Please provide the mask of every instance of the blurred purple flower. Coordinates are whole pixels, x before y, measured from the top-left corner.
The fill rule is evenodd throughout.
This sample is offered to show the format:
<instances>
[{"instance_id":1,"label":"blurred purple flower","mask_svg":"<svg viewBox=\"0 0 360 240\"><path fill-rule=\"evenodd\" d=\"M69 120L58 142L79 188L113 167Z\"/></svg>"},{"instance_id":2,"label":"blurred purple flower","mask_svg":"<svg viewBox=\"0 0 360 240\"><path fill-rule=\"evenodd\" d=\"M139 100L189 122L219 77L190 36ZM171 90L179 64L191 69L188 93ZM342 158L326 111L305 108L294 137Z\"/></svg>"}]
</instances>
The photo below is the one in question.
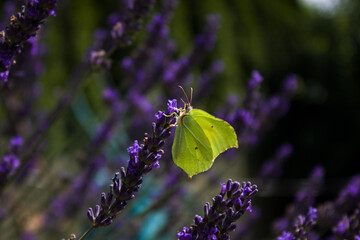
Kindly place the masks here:
<instances>
[{"instance_id":1,"label":"blurred purple flower","mask_svg":"<svg viewBox=\"0 0 360 240\"><path fill-rule=\"evenodd\" d=\"M312 210L311 206L315 205L315 198L323 184L324 180L324 168L318 166L313 169L305 183L304 187L301 188L297 193L295 197L295 201L289 206L288 205L287 211L285 217L276 220L273 224L273 229L276 234L278 234L284 231L289 230L289 228L292 224L293 219L297 216L302 214L309 209L308 213L309 217L314 217L314 215L309 215L314 212L309 211Z\"/></svg>"},{"instance_id":2,"label":"blurred purple flower","mask_svg":"<svg viewBox=\"0 0 360 240\"><path fill-rule=\"evenodd\" d=\"M4 155L0 161L0 187L4 185L7 180L9 176L13 175L17 169L20 165L20 161L17 155L18 153L18 148L22 146L23 142L22 138L20 136L16 136L12 138L11 138L9 142L8 147L9 150L8 154Z\"/></svg>"},{"instance_id":3,"label":"blurred purple flower","mask_svg":"<svg viewBox=\"0 0 360 240\"><path fill-rule=\"evenodd\" d=\"M281 236L277 238L278 240L285 239L307 240L310 232L313 227L315 226L317 218L317 209L310 206L306 215L302 215L302 214L298 215L292 228L290 232L283 231Z\"/></svg>"},{"instance_id":4,"label":"blurred purple flower","mask_svg":"<svg viewBox=\"0 0 360 240\"><path fill-rule=\"evenodd\" d=\"M231 112L223 113L225 119L228 120L231 125L233 125L237 133L240 145L249 146L254 146L257 142L260 136L273 125L276 120L284 115L288 111L290 104L290 99L296 89L296 79L294 75L292 75L284 80L283 85L287 86L282 89L280 93L269 97L267 100L259 91L260 84L263 80L263 78L258 71L253 71L250 79L249 79L248 84L243 101L243 106Z\"/></svg>"},{"instance_id":5,"label":"blurred purple flower","mask_svg":"<svg viewBox=\"0 0 360 240\"><path fill-rule=\"evenodd\" d=\"M260 73L256 70L255 69L252 73L252 75L248 82L247 88L251 91L252 90L260 86L260 84L263 80L263 78Z\"/></svg>"},{"instance_id":6,"label":"blurred purple flower","mask_svg":"<svg viewBox=\"0 0 360 240\"><path fill-rule=\"evenodd\" d=\"M285 161L291 154L293 150L293 149L292 145L288 143L285 143L279 147L276 152L275 155L264 163L258 175L259 179L261 185L267 182L269 179L274 178L278 178L280 175L282 171L282 167Z\"/></svg>"},{"instance_id":7,"label":"blurred purple flower","mask_svg":"<svg viewBox=\"0 0 360 240\"><path fill-rule=\"evenodd\" d=\"M54 16L55 14L54 10L57 5L57 0L37 0L35 1L29 1L23 6L22 11L11 17L10 23L0 34L0 83L7 82L7 79L12 63L14 57L21 52L22 46L30 37L35 36L37 31L44 22L47 17L51 15Z\"/></svg>"},{"instance_id":8,"label":"blurred purple flower","mask_svg":"<svg viewBox=\"0 0 360 240\"><path fill-rule=\"evenodd\" d=\"M356 208L352 214L343 216L341 220L332 228L332 232L339 238L344 239L357 239L355 238L360 232L360 204L359 204L358 208Z\"/></svg>"},{"instance_id":9,"label":"blurred purple flower","mask_svg":"<svg viewBox=\"0 0 360 240\"><path fill-rule=\"evenodd\" d=\"M282 235L277 237L277 240L294 240L295 238L291 233L284 231L283 231Z\"/></svg>"}]
</instances>

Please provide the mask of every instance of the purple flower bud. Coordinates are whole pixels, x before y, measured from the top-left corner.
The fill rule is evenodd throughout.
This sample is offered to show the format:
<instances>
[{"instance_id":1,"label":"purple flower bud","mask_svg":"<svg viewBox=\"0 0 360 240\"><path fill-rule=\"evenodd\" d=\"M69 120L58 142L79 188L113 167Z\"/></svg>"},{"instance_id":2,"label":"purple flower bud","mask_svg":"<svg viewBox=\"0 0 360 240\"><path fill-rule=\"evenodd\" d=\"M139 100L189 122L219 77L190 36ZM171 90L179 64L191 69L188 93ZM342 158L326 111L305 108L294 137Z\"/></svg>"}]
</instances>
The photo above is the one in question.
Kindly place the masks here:
<instances>
[{"instance_id":1,"label":"purple flower bud","mask_svg":"<svg viewBox=\"0 0 360 240\"><path fill-rule=\"evenodd\" d=\"M127 70L131 68L133 64L133 60L129 57L125 58L124 58L121 63L122 68Z\"/></svg>"},{"instance_id":2,"label":"purple flower bud","mask_svg":"<svg viewBox=\"0 0 360 240\"><path fill-rule=\"evenodd\" d=\"M279 236L278 235L277 240L294 240L295 238L291 233L284 231L281 236Z\"/></svg>"},{"instance_id":3,"label":"purple flower bud","mask_svg":"<svg viewBox=\"0 0 360 240\"><path fill-rule=\"evenodd\" d=\"M221 184L222 188L221 189L220 195L225 196L225 195L227 191L227 187L225 186L228 184L223 184L225 183Z\"/></svg>"},{"instance_id":4,"label":"purple flower bud","mask_svg":"<svg viewBox=\"0 0 360 240\"><path fill-rule=\"evenodd\" d=\"M113 27L112 32L111 30L111 35L113 39L117 39L122 37L124 33L125 29L124 31L124 24L121 22L117 22Z\"/></svg>"},{"instance_id":5,"label":"purple flower bud","mask_svg":"<svg viewBox=\"0 0 360 240\"><path fill-rule=\"evenodd\" d=\"M348 230L350 225L349 220L347 216L344 216L342 220L333 228L333 232L339 235L345 234L343 233L347 230Z\"/></svg>"},{"instance_id":6,"label":"purple flower bud","mask_svg":"<svg viewBox=\"0 0 360 240\"><path fill-rule=\"evenodd\" d=\"M3 82L7 82L8 81L9 71L10 70L7 70L3 72L0 72L0 83Z\"/></svg>"},{"instance_id":7,"label":"purple flower bud","mask_svg":"<svg viewBox=\"0 0 360 240\"><path fill-rule=\"evenodd\" d=\"M291 75L287 76L283 82L283 89L282 89L285 94L290 95L294 93L297 89L298 85L297 84L297 80L295 74L289 74Z\"/></svg>"},{"instance_id":8,"label":"purple flower bud","mask_svg":"<svg viewBox=\"0 0 360 240\"><path fill-rule=\"evenodd\" d=\"M182 231L178 233L177 233L176 237L177 236L179 240L193 240L193 238L191 234L187 233L190 230L186 227L184 227Z\"/></svg>"},{"instance_id":9,"label":"purple flower bud","mask_svg":"<svg viewBox=\"0 0 360 240\"><path fill-rule=\"evenodd\" d=\"M202 223L203 220L201 216L196 215L194 219L194 223L198 225L198 224Z\"/></svg>"},{"instance_id":10,"label":"purple flower bud","mask_svg":"<svg viewBox=\"0 0 360 240\"><path fill-rule=\"evenodd\" d=\"M135 140L133 146L132 146L128 148L127 149L128 152L131 158L136 158L140 148L138 144L138 142L139 141Z\"/></svg>"},{"instance_id":11,"label":"purple flower bud","mask_svg":"<svg viewBox=\"0 0 360 240\"><path fill-rule=\"evenodd\" d=\"M12 138L11 137L10 142L8 148L10 149L8 150L14 153L17 152L18 148L22 146L23 145L23 141L22 137L18 136L16 136Z\"/></svg>"},{"instance_id":12,"label":"purple flower bud","mask_svg":"<svg viewBox=\"0 0 360 240\"><path fill-rule=\"evenodd\" d=\"M159 161L154 162L152 165L151 163L151 168L159 168L160 166Z\"/></svg>"},{"instance_id":13,"label":"purple flower bud","mask_svg":"<svg viewBox=\"0 0 360 240\"><path fill-rule=\"evenodd\" d=\"M308 213L307 214L307 218L308 216L309 220L313 220L317 219L317 211L318 213L317 209L310 206L309 209Z\"/></svg>"},{"instance_id":14,"label":"purple flower bud","mask_svg":"<svg viewBox=\"0 0 360 240\"><path fill-rule=\"evenodd\" d=\"M148 26L147 32L148 30L149 34L160 35L158 36L162 38L168 34L168 29L165 23L167 19L162 15L160 14L155 14L152 19L152 20Z\"/></svg>"},{"instance_id":15,"label":"purple flower bud","mask_svg":"<svg viewBox=\"0 0 360 240\"><path fill-rule=\"evenodd\" d=\"M248 83L248 89L253 89L258 87L263 80L263 78L260 73L256 70L255 69L252 73L252 75Z\"/></svg>"},{"instance_id":16,"label":"purple flower bud","mask_svg":"<svg viewBox=\"0 0 360 240\"><path fill-rule=\"evenodd\" d=\"M104 50L101 50L97 51L91 51L90 54L90 61L92 65L96 68L102 69L101 68L105 69L109 69L111 65L111 61L107 56L106 52Z\"/></svg>"},{"instance_id":17,"label":"purple flower bud","mask_svg":"<svg viewBox=\"0 0 360 240\"><path fill-rule=\"evenodd\" d=\"M92 208L89 208L87 213L88 219L91 220L89 221L93 223L95 220L95 218Z\"/></svg>"},{"instance_id":18,"label":"purple flower bud","mask_svg":"<svg viewBox=\"0 0 360 240\"><path fill-rule=\"evenodd\" d=\"M168 100L168 113L171 114L174 112L177 112L177 100L175 99L171 100Z\"/></svg>"},{"instance_id":19,"label":"purple flower bud","mask_svg":"<svg viewBox=\"0 0 360 240\"><path fill-rule=\"evenodd\" d=\"M164 114L164 111L157 111L159 112L155 114L155 119L156 117L157 121L160 121Z\"/></svg>"},{"instance_id":20,"label":"purple flower bud","mask_svg":"<svg viewBox=\"0 0 360 240\"><path fill-rule=\"evenodd\" d=\"M15 173L15 170L19 167L20 163L20 162L17 156L12 154L8 154L3 157L3 162L1 163L0 161L0 174L3 173L11 175Z\"/></svg>"},{"instance_id":21,"label":"purple flower bud","mask_svg":"<svg viewBox=\"0 0 360 240\"><path fill-rule=\"evenodd\" d=\"M112 88L107 88L103 91L102 96L105 102L112 106L118 101L118 93Z\"/></svg>"}]
</instances>

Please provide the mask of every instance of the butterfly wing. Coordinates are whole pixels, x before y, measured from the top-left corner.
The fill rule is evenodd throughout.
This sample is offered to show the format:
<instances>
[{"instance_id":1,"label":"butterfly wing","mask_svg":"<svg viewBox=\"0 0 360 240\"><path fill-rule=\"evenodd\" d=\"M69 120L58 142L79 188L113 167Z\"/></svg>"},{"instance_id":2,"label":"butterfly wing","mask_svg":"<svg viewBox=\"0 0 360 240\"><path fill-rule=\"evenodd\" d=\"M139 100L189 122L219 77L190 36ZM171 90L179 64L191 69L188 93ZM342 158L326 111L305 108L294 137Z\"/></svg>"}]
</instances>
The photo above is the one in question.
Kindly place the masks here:
<instances>
[{"instance_id":1,"label":"butterfly wing","mask_svg":"<svg viewBox=\"0 0 360 240\"><path fill-rule=\"evenodd\" d=\"M211 166L213 162L213 152L211 148L211 145L204 131L198 123L194 119L191 115L185 115L182 120L182 124L179 124L176 129L174 142L172 147L172 151L173 159L176 165L183 169L190 177L201 172L208 170Z\"/></svg>"},{"instance_id":2,"label":"butterfly wing","mask_svg":"<svg viewBox=\"0 0 360 240\"><path fill-rule=\"evenodd\" d=\"M236 134L232 126L224 120L217 118L202 110L194 109L189 112L189 116L196 121L205 134L210 143L213 158L212 161L221 153L225 151L230 148L238 148L238 143Z\"/></svg>"}]
</instances>

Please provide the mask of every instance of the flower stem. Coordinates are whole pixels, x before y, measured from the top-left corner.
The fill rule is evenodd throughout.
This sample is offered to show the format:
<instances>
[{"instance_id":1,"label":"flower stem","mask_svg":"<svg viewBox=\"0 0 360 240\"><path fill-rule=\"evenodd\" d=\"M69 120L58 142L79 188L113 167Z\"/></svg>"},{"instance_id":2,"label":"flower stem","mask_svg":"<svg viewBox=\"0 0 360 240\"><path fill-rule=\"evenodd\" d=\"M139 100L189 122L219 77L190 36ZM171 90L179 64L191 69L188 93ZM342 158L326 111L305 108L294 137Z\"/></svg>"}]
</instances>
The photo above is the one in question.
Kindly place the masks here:
<instances>
[{"instance_id":1,"label":"flower stem","mask_svg":"<svg viewBox=\"0 0 360 240\"><path fill-rule=\"evenodd\" d=\"M94 226L90 227L79 239L79 240L83 240L95 229Z\"/></svg>"}]
</instances>

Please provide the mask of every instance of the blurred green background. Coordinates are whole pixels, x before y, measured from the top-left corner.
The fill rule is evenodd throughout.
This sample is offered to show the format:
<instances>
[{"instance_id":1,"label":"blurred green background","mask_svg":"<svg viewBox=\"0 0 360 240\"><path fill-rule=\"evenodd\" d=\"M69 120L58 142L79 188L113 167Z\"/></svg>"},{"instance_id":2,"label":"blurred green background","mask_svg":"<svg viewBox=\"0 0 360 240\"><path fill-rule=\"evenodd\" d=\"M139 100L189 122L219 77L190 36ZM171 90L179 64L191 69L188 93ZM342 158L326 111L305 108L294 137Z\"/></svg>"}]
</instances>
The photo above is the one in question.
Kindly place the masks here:
<instances>
[{"instance_id":1,"label":"blurred green background","mask_svg":"<svg viewBox=\"0 0 360 240\"><path fill-rule=\"evenodd\" d=\"M260 90L266 94L275 93L280 87L281 82L287 74L294 73L298 76L299 88L289 112L262 141L259 147L260 151L254 149L252 159L262 159L283 141L289 141L294 144L295 153L288 165L286 173L292 176L303 176L303 170L308 170L317 163L325 166L328 177L349 176L358 170L350 166L356 163L360 154L358 143L360 112L358 108L360 102L359 91L359 55L360 33L358 12L360 5L359 1L327 1L322 5L315 5L309 1L257 1L223 1L213 0L199 1L181 0L171 22L171 34L178 44L180 53L184 54L189 50L195 34L200 32L208 13L218 13L221 17L221 25L215 50L207 55L209 59L222 59L225 63L225 71L215 82L216 88L215 96L216 101L223 101L229 93L234 93L243 96L243 89L253 69L259 70L265 79ZM54 88L66 85L69 74L84 56L84 52L92 43L93 31L104 24L106 17L115 3L111 1L89 1L85 4L80 1L60 1L57 17L49 19L45 27L45 37L49 50L50 58L47 62L46 72L42 79L44 89L42 99L43 106L48 107L55 101L53 96ZM92 102L91 95L101 94L96 90L98 82L94 81L84 87ZM94 108L101 113L101 106L93 100ZM141 41L142 34L138 34L138 41ZM125 54L131 50L125 49Z\"/></svg>"}]
</instances>

